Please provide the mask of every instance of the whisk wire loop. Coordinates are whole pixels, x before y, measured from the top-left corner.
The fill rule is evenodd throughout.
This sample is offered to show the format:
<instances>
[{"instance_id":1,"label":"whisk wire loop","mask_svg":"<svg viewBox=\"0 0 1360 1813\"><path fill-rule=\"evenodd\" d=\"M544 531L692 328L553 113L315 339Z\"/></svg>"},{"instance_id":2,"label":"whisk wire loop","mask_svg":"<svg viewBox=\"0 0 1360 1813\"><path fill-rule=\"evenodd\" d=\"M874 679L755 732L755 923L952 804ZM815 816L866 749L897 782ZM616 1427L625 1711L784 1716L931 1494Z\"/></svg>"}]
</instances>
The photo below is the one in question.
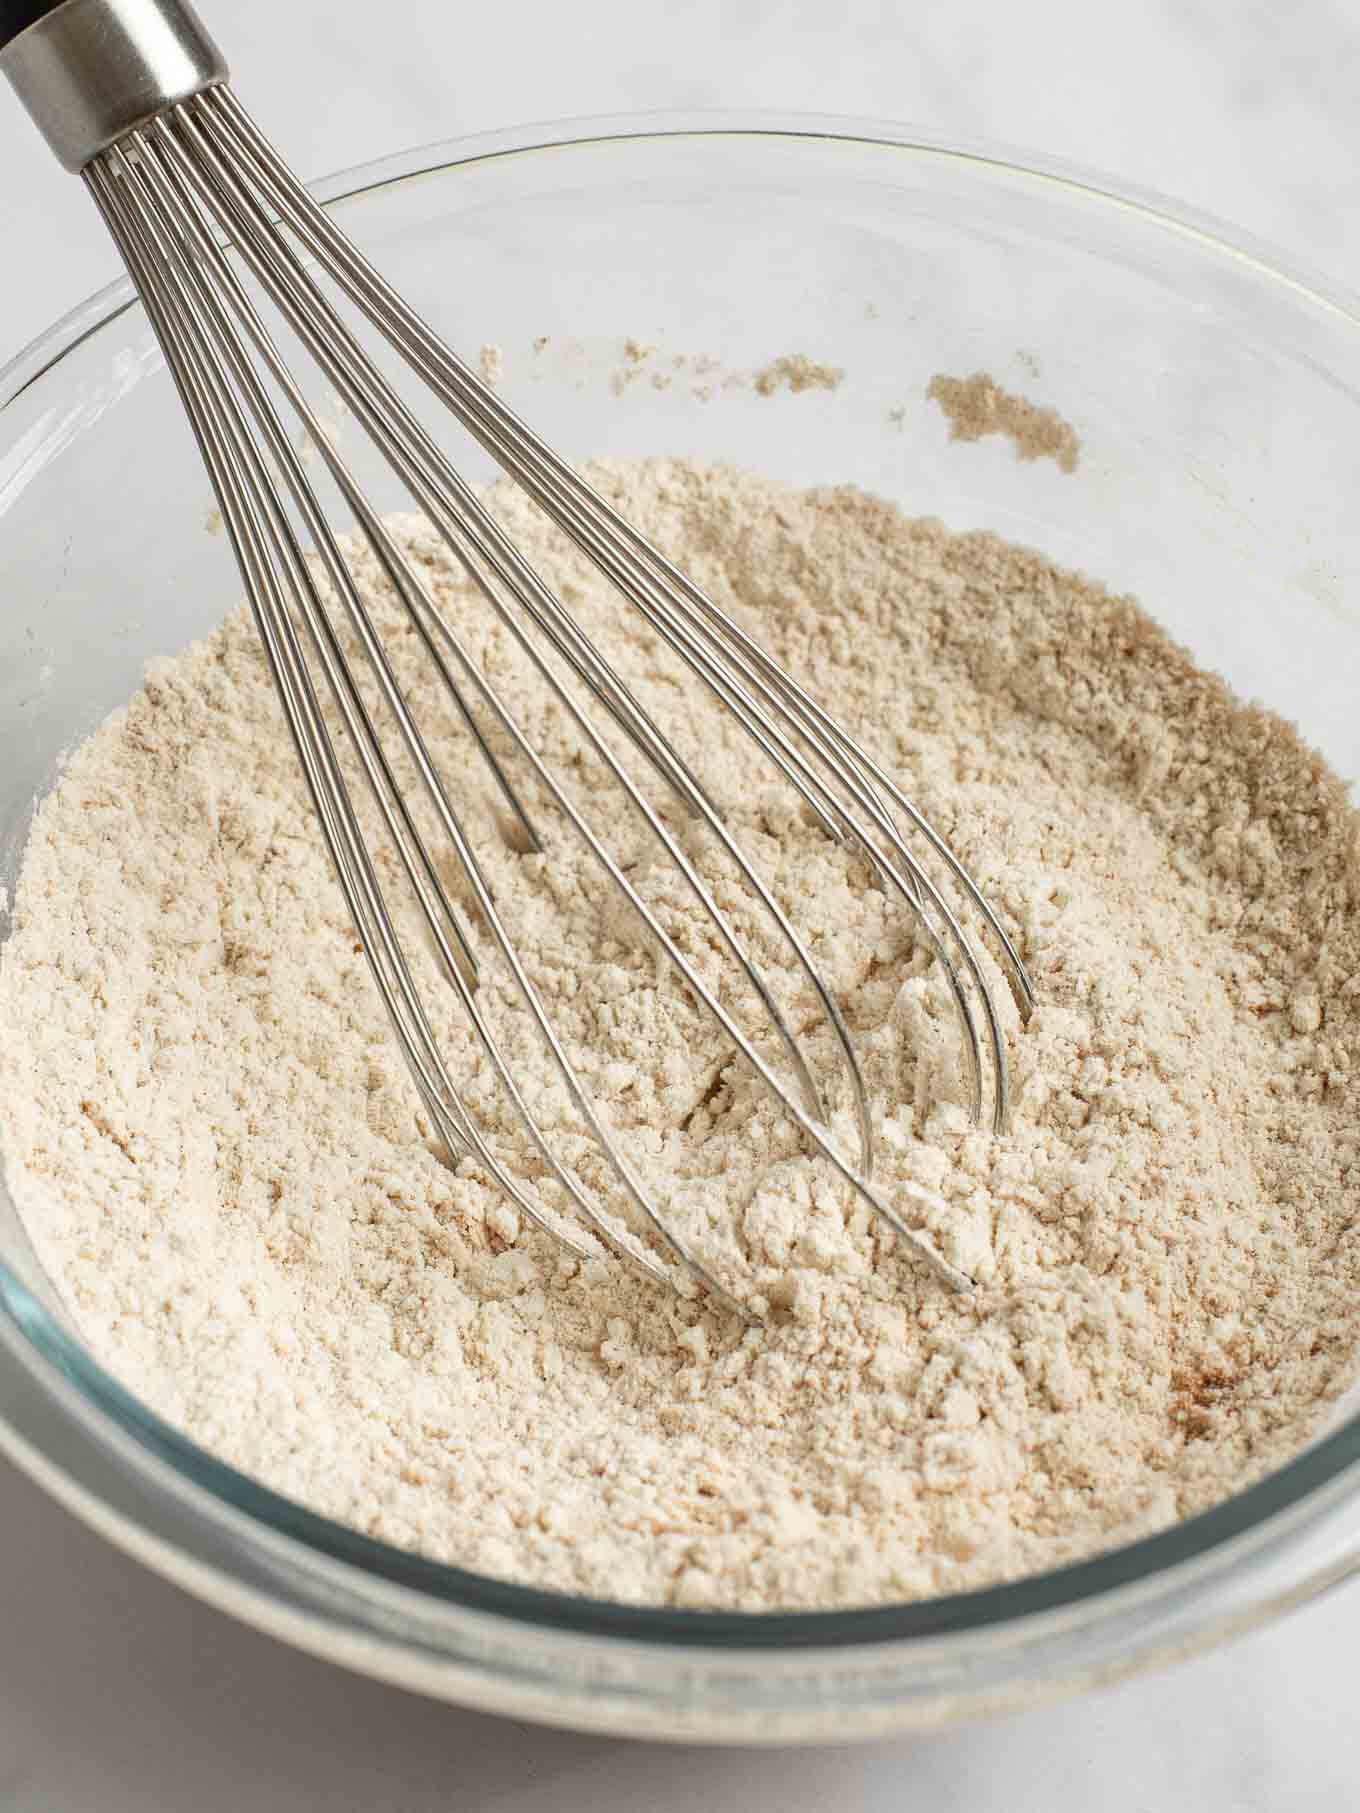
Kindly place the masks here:
<instances>
[{"instance_id":1,"label":"whisk wire loop","mask_svg":"<svg viewBox=\"0 0 1360 1813\"><path fill-rule=\"evenodd\" d=\"M666 1253L686 1277L747 1318L751 1314L658 1206L580 1076L502 915L470 832L438 770L279 404L293 414L359 529L493 781L516 845L550 862L554 838L513 775L529 776L560 827L579 840L677 975L812 1147L894 1233L955 1290L972 1284L873 1182L873 1126L865 1078L844 1014L812 953L702 782L608 657L532 567L405 402L320 283L329 280L608 581L655 638L736 722L822 831L861 854L875 880L906 908L943 976L959 1026L975 1118L1003 1131L1008 1108L1006 1036L980 952L937 879L907 844L904 826L921 838L992 940L1023 1019L1034 996L1013 941L959 859L887 771L728 614L659 552L436 337L297 182L225 82L216 81L134 126L87 162L82 174L143 296L215 489L307 786L362 949L434 1133L452 1157L475 1161L529 1219L583 1260L612 1249L650 1280L679 1285ZM707 981L529 735L375 508L282 355L242 272L250 276L447 545L576 740L673 867L788 1063L792 1088L717 984ZM496 1152L450 1072L361 821L318 688L318 675L441 968L550 1182L586 1225L567 1223ZM559 1152L478 1001L478 939L450 894L421 818L430 823L609 1177L660 1247L654 1251L614 1214ZM841 1152L812 1062L750 944L648 786L628 768L604 726L612 726L734 874L809 988L849 1086L860 1151L855 1162ZM897 1195L938 1218L946 1209L930 1192L902 1184Z\"/></svg>"},{"instance_id":2,"label":"whisk wire loop","mask_svg":"<svg viewBox=\"0 0 1360 1813\"><path fill-rule=\"evenodd\" d=\"M982 1117L982 1060L974 1017L951 956L921 898L946 924L951 948L961 956L986 1017L993 1077L992 1130L1004 1131L1008 1109L1005 1047L990 988L957 919L904 843L874 792L875 780L945 862L1001 947L1007 974L1026 1019L1034 996L1018 954L995 912L942 837L860 746L722 611L641 536L450 350L386 282L293 177L229 87L210 90L202 99L221 118L240 158L249 165L270 202L328 272L486 448L667 639L805 799L832 836L849 831L880 875L888 877L922 927L943 970L958 1014L970 1068L974 1118ZM784 718L821 759L833 778L876 823L891 852L891 862L789 744L771 713Z\"/></svg>"}]
</instances>

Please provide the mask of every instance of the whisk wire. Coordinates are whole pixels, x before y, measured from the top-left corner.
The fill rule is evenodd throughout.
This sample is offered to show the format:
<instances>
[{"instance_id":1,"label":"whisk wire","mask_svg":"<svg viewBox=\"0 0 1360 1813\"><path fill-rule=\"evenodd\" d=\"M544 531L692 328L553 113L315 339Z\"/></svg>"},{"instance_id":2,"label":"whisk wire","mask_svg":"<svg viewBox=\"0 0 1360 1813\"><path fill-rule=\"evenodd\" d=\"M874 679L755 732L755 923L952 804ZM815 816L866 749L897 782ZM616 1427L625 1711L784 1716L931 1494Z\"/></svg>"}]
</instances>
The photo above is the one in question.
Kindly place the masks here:
<instances>
[{"instance_id":1,"label":"whisk wire","mask_svg":"<svg viewBox=\"0 0 1360 1813\"><path fill-rule=\"evenodd\" d=\"M520 638L520 626L485 579L485 565L597 696L601 694L594 669L602 670L609 689L626 698L622 685L476 498L362 354L344 324L319 294L304 309L279 279L285 268L298 286L311 284L288 245L259 247L260 224L241 203L240 188L225 172L235 203L229 209L229 225L250 239L253 265L271 285L275 299L349 406L355 409L392 465L513 635ZM866 1090L843 1017L791 925L718 816L698 783L684 770L688 785L677 782L651 749L652 740L664 742L661 731L628 702L645 731L633 741L717 837L792 950L833 1025L852 1078L861 1128L861 1167L868 1170L872 1149ZM743 970L780 1036L816 1119L826 1122L826 1110L813 1074L766 983L668 832L652 824L727 948ZM489 693L462 646L422 587L419 598L510 734L516 734L511 718ZM327 441L321 448L348 497L361 505L361 497ZM412 617L433 659L443 664L421 614ZM161 124L167 153L180 160L184 156ZM257 341L263 330L253 312L246 326ZM236 284L238 311L249 306ZM470 559L464 540L470 540L479 559ZM450 494L460 514L449 511Z\"/></svg>"},{"instance_id":2,"label":"whisk wire","mask_svg":"<svg viewBox=\"0 0 1360 1813\"><path fill-rule=\"evenodd\" d=\"M269 199L312 252L473 433L639 609L723 702L837 837L843 822L880 876L887 876L921 926L943 971L959 1018L970 1069L974 1118L982 1114L981 1052L976 1025L955 964L924 903L939 915L983 1005L992 1062L992 1129L1003 1132L1008 1114L1007 1067L999 1016L976 954L937 887L908 850L873 790L877 780L947 864L1001 946L1007 973L1024 1019L1032 1009L1032 989L1014 947L997 916L942 837L856 743L720 609L637 533L449 350L370 265L296 181L229 88L212 89L201 99L224 123ZM876 825L904 873L900 874L778 731L769 713L785 718ZM759 701L730 678L734 668Z\"/></svg>"},{"instance_id":3,"label":"whisk wire","mask_svg":"<svg viewBox=\"0 0 1360 1813\"><path fill-rule=\"evenodd\" d=\"M424 1016L404 959L380 908L380 890L351 808L285 605L275 561L279 556L277 500L232 397L222 361L198 328L195 312L179 284L162 280L162 243L102 168L87 171L89 185L131 270L145 290L146 305L156 327L232 531L261 635L279 686L290 731L349 904L389 1012L411 1040L410 1025L421 1028ZM430 1035L427 1052L414 1051L422 1094L432 1088L428 1061L438 1058ZM462 1138L449 1127L453 1149L461 1149ZM116 153L110 153L110 164L119 167Z\"/></svg>"},{"instance_id":4,"label":"whisk wire","mask_svg":"<svg viewBox=\"0 0 1360 1813\"><path fill-rule=\"evenodd\" d=\"M315 641L347 729L367 771L371 786L398 846L409 880L424 910L429 929L440 939L439 924L384 802L369 757L370 742L375 756L381 756L381 746L311 580L301 555L277 507L267 469L261 466L252 443L250 448L257 479L262 481L264 509L274 518L275 533L283 539L285 553L291 552L290 571L295 600L301 603L302 613ZM320 549L326 550L329 531L312 495L298 458L239 345L232 339L229 323L210 286L200 281L198 300L178 298L195 317L194 324L207 341L206 329L213 328L219 337L213 344L224 346L235 377L281 471L300 506ZM548 1167L602 1236L655 1280L665 1282L667 1277L629 1242L621 1241L559 1161L541 1131L472 998L460 978L446 948L446 965L499 1076ZM203 268L215 264L217 277L223 276L222 255L214 245L194 233L193 222L187 214L180 214L173 224L197 239L197 250L204 262L204 267L187 266L182 247L151 230L158 240L156 250L177 275L177 287L183 288L184 279L201 278ZM632 1181L617 1147L592 1114L592 1107L573 1070L567 1063L546 1021L542 1027L561 1063L575 1104L597 1133L627 1186ZM639 1188L635 1202L693 1275L713 1294L739 1308L717 1281L671 1233ZM425 1095L434 1094L433 1106L439 1110L441 1090L458 1099L421 1013L420 1018ZM125 182L139 184L155 218L162 198L151 196L151 163L142 157L134 164L117 151L109 156ZM266 640L273 653L279 657L282 674L295 705L300 688L293 670L295 663L281 654L277 632ZM370 900L369 926L373 910L378 914L378 924L385 927L384 948L399 955L399 947L394 946L379 892L374 906ZM256 568L257 583L264 583L277 603L277 583L267 566L263 574ZM476 862L469 848L456 831L460 859L469 871ZM558 1232L516 1192L516 1197L539 1225ZM342 572L335 577L342 586L351 583L332 541L330 547L333 562L339 564ZM458 1142L450 1137L445 1115L438 1113L438 1122L451 1147L458 1150ZM502 930L498 940L511 961L515 960L513 949ZM472 878L483 883L480 902L485 912L491 906L479 871ZM458 1124L465 1136L468 1130L468 1117L459 1103ZM406 1014L398 1015L405 1041L412 1035ZM479 1139L471 1142L481 1157L488 1156L484 1143ZM349 870L352 885L354 862L341 860L341 868ZM283 642L288 647L290 625L285 624ZM578 1244L567 1241L572 1250L585 1256ZM395 1007L390 994L384 992L390 1011ZM432 1061L437 1074L432 1083L429 1073ZM337 772L332 764L331 783L335 785ZM384 766L382 771L390 780L392 772ZM329 749L323 733L323 754ZM310 715L305 705L301 710L304 718ZM365 924L362 910L355 917ZM201 311L206 308L209 318L205 319ZM411 995L418 1008L418 996ZM258 519L252 526L258 531Z\"/></svg>"},{"instance_id":5,"label":"whisk wire","mask_svg":"<svg viewBox=\"0 0 1360 1813\"><path fill-rule=\"evenodd\" d=\"M565 627L568 635L593 658L593 646L584 641L577 627L543 588L493 522L486 515L480 503L451 469L430 442L426 441L425 450L438 470L436 476L452 489L464 514L455 526L449 524L446 505L440 495L421 494L419 500L433 520L442 527L456 552L461 552L458 535L467 532L467 518L473 518L498 545L498 552L519 568L519 577L538 593L543 603ZM842 1016L826 986L809 961L805 952L783 915L779 914L768 894L719 819L710 811L706 801L700 806L705 820L737 862L746 878L754 886L767 909L776 914L782 933L790 942L811 979L824 1008L828 1013L843 1049L851 1072L861 1124L862 1176L856 1182L865 1183L870 1169L872 1152L868 1122L867 1094L859 1065ZM705 904L717 924L721 921L682 853L665 831L652 820L653 827L666 843L668 851ZM333 357L337 345L352 343L342 323L332 315L327 323L328 330L318 350L323 357ZM381 399L387 414L384 420L388 426L393 419L409 420L396 398L389 393ZM905 1186L904 1193L916 1197L925 1206L936 1209L941 1205L930 1193ZM887 1212L884 1205L870 1194L870 1199L877 1212L890 1221L901 1235L905 1231L898 1218ZM827 1147L824 1133L804 1127L815 1141L839 1164L839 1156ZM272 255L262 261L264 271L270 275L278 269L279 253L275 248ZM494 594L487 593L516 637L521 634L513 618L507 618ZM924 1246L918 1236L907 1234L907 1239L935 1261L934 1250ZM763 1071L766 1080L785 1101L785 1105L791 1107L782 1088L767 1071ZM509 586L520 604L529 605L522 587L511 581ZM303 276L290 249L285 247L285 255L295 277ZM627 776L610 762L615 776L634 798ZM637 903L631 889L623 877L612 871L628 897ZM578 726L593 742L593 732L586 722L578 718ZM483 546L478 550L495 565L495 559ZM419 437L424 433L411 423L413 436ZM543 778L551 788L554 784L551 776L544 774ZM720 1012L715 1004L702 996L713 1011ZM305 330L309 325L305 315L299 325ZM753 732L763 743L758 726L753 726ZM525 751L537 766L537 760L532 751ZM799 1058L798 1067L806 1075L806 1068ZM757 977L756 986L764 996L763 988ZM596 855L602 855L597 845L592 845ZM473 565L473 577L481 577ZM941 951L947 969L948 956ZM502 568L497 576L506 578ZM803 1119L794 1108L795 1118ZM801 759L791 751L794 761ZM682 968L687 980L692 977ZM333 380L336 374L332 366L331 373ZM853 1176L847 1167L846 1176Z\"/></svg>"},{"instance_id":6,"label":"whisk wire","mask_svg":"<svg viewBox=\"0 0 1360 1813\"><path fill-rule=\"evenodd\" d=\"M881 766L715 603L649 543L460 362L380 277L294 179L229 89L220 83L169 107L90 161L83 174L145 299L214 482L312 800L363 949L433 1128L452 1156L471 1154L519 1208L581 1259L596 1255L557 1218L549 1219L489 1144L449 1073L364 837L298 632L300 623L441 965L547 1173L602 1241L652 1280L674 1281L559 1156L477 1003L475 946L447 892L317 582L319 562L441 835L576 1112L629 1203L693 1281L750 1318L654 1202L583 1083L501 916L470 837L426 746L317 494L264 381L275 383L347 504L529 847L545 853L544 840L478 717L485 712L676 971L805 1137L886 1224L956 1290L972 1285L872 1184L873 1136L865 1079L842 1011L803 941L698 778L615 669L509 539L360 345L283 230L307 253L737 722L830 837L851 844L915 920L945 980L961 1030L976 1119L983 1113L983 1049L973 1004L980 1000L990 1063L992 1126L1001 1131L1007 1118L1006 1046L980 956L938 884L904 841L895 812L923 837L995 939L1023 1018L1034 1000L1023 966L999 919L952 850ZM806 1105L800 1105L714 987L705 981L537 750L368 500L290 370L230 259L233 248L468 574L589 754L600 763L679 873L783 1048ZM564 681L568 673L731 862L814 993L850 1081L861 1146L857 1165L839 1151L811 1064L759 965L673 831ZM945 1206L929 1192L904 1184L900 1194L937 1213Z\"/></svg>"},{"instance_id":7,"label":"whisk wire","mask_svg":"<svg viewBox=\"0 0 1360 1813\"><path fill-rule=\"evenodd\" d=\"M289 718L308 753L304 765L312 781L322 769L315 791L326 803L322 816L356 921L365 929L364 946L381 952L380 986L408 1056L416 1059L423 1095L441 1134L453 1152L470 1146L504 1188L510 1179L477 1130L448 1074L398 943L324 726L272 564L257 557L250 562L251 574L263 592L266 646L293 707ZM191 382L192 396L204 401L216 422L226 416L229 439L255 479L243 535L248 553L259 555L262 513L273 529L272 545L287 567L293 598L309 629L353 744L366 768L375 798L383 805L367 746L381 748L270 479L270 473L233 407L219 348L224 348L227 362L292 490L310 493L298 458L208 285L194 279L181 248L157 233L154 208L149 222L157 251L176 280L168 314L189 317L191 351L206 345L216 391L205 399L202 385ZM670 1283L667 1275L604 1218L558 1158L535 1119L446 946L446 966L499 1077L550 1171L608 1244L655 1282ZM673 1238L653 1209L650 1219L688 1269L711 1293L746 1315L715 1278ZM438 918L389 814L384 813L429 928L440 939ZM538 1226L559 1237L579 1258L594 1256L541 1213L517 1186L508 1192ZM115 152L110 154L120 175L149 191L149 172ZM584 1115L591 1107L568 1065L567 1084ZM459 857L474 866L470 847L462 842ZM199 251L216 260L217 249L200 244ZM192 376L201 376L204 359L198 358ZM334 787L340 810L326 792ZM444 1103L455 1105L452 1123Z\"/></svg>"}]
</instances>

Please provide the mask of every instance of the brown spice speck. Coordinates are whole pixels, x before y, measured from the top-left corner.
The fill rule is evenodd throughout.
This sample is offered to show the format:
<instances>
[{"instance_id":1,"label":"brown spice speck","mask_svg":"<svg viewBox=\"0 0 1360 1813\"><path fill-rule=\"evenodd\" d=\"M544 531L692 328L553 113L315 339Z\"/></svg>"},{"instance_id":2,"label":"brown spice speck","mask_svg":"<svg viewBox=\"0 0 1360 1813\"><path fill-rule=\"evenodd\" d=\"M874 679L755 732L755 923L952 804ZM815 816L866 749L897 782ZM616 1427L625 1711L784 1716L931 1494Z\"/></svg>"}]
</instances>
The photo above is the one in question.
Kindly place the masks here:
<instances>
[{"instance_id":1,"label":"brown spice speck","mask_svg":"<svg viewBox=\"0 0 1360 1813\"><path fill-rule=\"evenodd\" d=\"M1177 1369L1171 1373L1172 1398L1170 1412L1172 1423L1190 1440L1202 1439L1210 1433L1213 1427L1211 1412L1220 1406L1241 1381L1219 1368L1205 1367L1197 1370Z\"/></svg>"}]
</instances>

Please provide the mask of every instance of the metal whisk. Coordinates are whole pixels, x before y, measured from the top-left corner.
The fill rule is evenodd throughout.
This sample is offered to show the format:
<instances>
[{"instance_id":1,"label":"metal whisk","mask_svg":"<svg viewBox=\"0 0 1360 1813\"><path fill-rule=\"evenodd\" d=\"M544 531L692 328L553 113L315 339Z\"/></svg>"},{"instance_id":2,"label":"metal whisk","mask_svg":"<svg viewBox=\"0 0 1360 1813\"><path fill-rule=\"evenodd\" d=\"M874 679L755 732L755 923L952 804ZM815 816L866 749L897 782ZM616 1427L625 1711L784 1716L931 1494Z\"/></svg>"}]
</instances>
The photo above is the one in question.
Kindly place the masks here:
<instances>
[{"instance_id":1,"label":"metal whisk","mask_svg":"<svg viewBox=\"0 0 1360 1813\"><path fill-rule=\"evenodd\" d=\"M322 282L332 283L622 595L719 709L730 713L829 838L851 844L919 926L949 987L969 1070L973 1115L999 1132L1007 1120L1006 1043L978 950L944 893L949 888L990 933L1023 1017L1033 1004L1029 981L1008 935L960 863L885 770L762 649L603 500L451 352L387 284L292 175L233 94L221 54L184 0L8 0L0 5L0 64L64 166L83 175L140 293L201 449L338 880L416 1088L449 1154L472 1156L528 1217L582 1257L598 1252L580 1225L551 1218L491 1148L441 1056L322 713L319 672L445 971L548 1176L605 1244L653 1278L678 1286L686 1273L730 1304L734 1301L669 1224L590 1098L505 927L466 829L412 715L286 422L290 411L314 444L486 762L525 843L542 842L493 740L526 768L738 1051L775 1094L806 1140L950 1287L972 1286L873 1184L869 1097L846 1022L805 946L687 764L612 665L507 538L347 325ZM682 954L592 822L568 798L360 487L280 355L242 270L249 273L472 579L618 792L668 854L784 1049L792 1088ZM659 1240L639 1242L558 1154L524 1095L476 999L476 956L383 742L395 736L466 887L616 1188ZM854 1097L860 1149L852 1160L833 1141L822 1093L798 1037L703 875L601 733L603 713L735 868L816 994ZM320 565L382 707L374 719L317 575Z\"/></svg>"}]
</instances>

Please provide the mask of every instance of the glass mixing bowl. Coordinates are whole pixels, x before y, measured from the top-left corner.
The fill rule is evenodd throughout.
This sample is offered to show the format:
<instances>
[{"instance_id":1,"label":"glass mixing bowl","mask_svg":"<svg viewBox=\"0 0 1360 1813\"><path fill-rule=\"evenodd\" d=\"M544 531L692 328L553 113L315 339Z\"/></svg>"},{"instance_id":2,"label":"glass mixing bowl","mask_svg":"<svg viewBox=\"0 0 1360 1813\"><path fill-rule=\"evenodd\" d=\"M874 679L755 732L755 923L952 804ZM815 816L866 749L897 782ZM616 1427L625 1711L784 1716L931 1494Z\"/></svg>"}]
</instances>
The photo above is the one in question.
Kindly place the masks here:
<instances>
[{"instance_id":1,"label":"glass mixing bowl","mask_svg":"<svg viewBox=\"0 0 1360 1813\"><path fill-rule=\"evenodd\" d=\"M853 482L958 528L988 527L1133 592L1202 661L1291 718L1344 774L1360 769L1360 547L1353 476L1360 437L1360 317L1355 304L1267 253L1148 199L1111 192L1071 172L857 122L698 117L519 131L399 157L320 186L345 226L456 348L502 347L510 400L569 453L716 457L800 482ZM207 1600L312 1652L434 1695L534 1719L632 1734L751 1742L842 1739L952 1721L1102 1680L1241 1630L1341 1578L1360 1564L1360 1418L1354 1393L1307 1453L1211 1512L1078 1565L996 1588L896 1607L766 1617L630 1607L526 1590L419 1559L310 1514L213 1460L130 1398L82 1347L0 1189L0 1446L53 1494L120 1545ZM205 632L239 596L239 584L172 387L140 309L120 283L77 310L0 374L0 887L11 893L32 808L70 748L136 688L145 661ZM1018 460L1006 441L956 442L925 391L932 374L982 371L1060 411L1083 441L1078 470ZM764 394L720 380L796 352L845 367L838 389ZM616 384L626 336L653 343L670 385ZM364 473L383 505L400 501L375 464Z\"/></svg>"}]
</instances>

